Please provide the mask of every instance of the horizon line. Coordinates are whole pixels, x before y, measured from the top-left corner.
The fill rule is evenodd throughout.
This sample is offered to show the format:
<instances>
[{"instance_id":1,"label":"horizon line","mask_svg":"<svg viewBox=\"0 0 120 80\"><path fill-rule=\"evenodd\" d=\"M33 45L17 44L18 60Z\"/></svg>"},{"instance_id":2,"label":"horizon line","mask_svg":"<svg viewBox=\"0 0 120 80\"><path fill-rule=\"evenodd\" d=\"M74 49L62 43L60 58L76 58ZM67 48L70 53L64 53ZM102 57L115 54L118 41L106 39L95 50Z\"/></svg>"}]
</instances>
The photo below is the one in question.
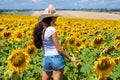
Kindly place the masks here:
<instances>
[{"instance_id":1,"label":"horizon line","mask_svg":"<svg viewBox=\"0 0 120 80\"><path fill-rule=\"evenodd\" d=\"M74 9L55 9L58 10L120 10L119 8L110 8L112 9L104 8L88 8L90 9L86 8L76 9L72 8ZM43 9L0 9L1 10L45 10Z\"/></svg>"}]
</instances>

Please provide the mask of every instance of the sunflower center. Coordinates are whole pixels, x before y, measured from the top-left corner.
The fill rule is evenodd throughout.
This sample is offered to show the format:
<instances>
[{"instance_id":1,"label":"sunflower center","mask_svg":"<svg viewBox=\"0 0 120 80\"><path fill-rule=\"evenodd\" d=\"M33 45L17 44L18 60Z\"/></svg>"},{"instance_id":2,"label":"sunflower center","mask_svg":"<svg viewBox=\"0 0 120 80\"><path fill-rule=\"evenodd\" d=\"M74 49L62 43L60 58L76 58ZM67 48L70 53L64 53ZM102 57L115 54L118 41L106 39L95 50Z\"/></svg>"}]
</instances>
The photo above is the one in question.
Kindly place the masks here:
<instances>
[{"instance_id":1,"label":"sunflower center","mask_svg":"<svg viewBox=\"0 0 120 80\"><path fill-rule=\"evenodd\" d=\"M97 31L96 30L95 35L99 34L99 31Z\"/></svg>"},{"instance_id":2,"label":"sunflower center","mask_svg":"<svg viewBox=\"0 0 120 80\"><path fill-rule=\"evenodd\" d=\"M31 54L35 51L34 50L31 46L29 49L28 47L28 53Z\"/></svg>"},{"instance_id":3,"label":"sunflower center","mask_svg":"<svg viewBox=\"0 0 120 80\"><path fill-rule=\"evenodd\" d=\"M116 39L120 40L120 36L116 36L115 41Z\"/></svg>"},{"instance_id":4,"label":"sunflower center","mask_svg":"<svg viewBox=\"0 0 120 80\"><path fill-rule=\"evenodd\" d=\"M74 42L73 38L72 40L71 38L69 41L69 44L73 44Z\"/></svg>"},{"instance_id":5,"label":"sunflower center","mask_svg":"<svg viewBox=\"0 0 120 80\"><path fill-rule=\"evenodd\" d=\"M9 32L5 32L4 35L4 37L9 37L11 34Z\"/></svg>"},{"instance_id":6,"label":"sunflower center","mask_svg":"<svg viewBox=\"0 0 120 80\"><path fill-rule=\"evenodd\" d=\"M17 38L22 38L22 34L20 33L18 33L17 36Z\"/></svg>"},{"instance_id":7,"label":"sunflower center","mask_svg":"<svg viewBox=\"0 0 120 80\"><path fill-rule=\"evenodd\" d=\"M28 33L28 36L31 36L31 33Z\"/></svg>"},{"instance_id":8,"label":"sunflower center","mask_svg":"<svg viewBox=\"0 0 120 80\"><path fill-rule=\"evenodd\" d=\"M99 63L98 67L100 68L98 69L104 70L108 69L110 67L110 63L109 59L102 59L101 63Z\"/></svg>"},{"instance_id":9,"label":"sunflower center","mask_svg":"<svg viewBox=\"0 0 120 80\"><path fill-rule=\"evenodd\" d=\"M25 59L25 55L22 53L18 53L11 58L11 62L12 62L14 66L18 67L22 65L24 63Z\"/></svg>"},{"instance_id":10,"label":"sunflower center","mask_svg":"<svg viewBox=\"0 0 120 80\"><path fill-rule=\"evenodd\" d=\"M95 38L94 43L96 44L100 44L103 40L103 38Z\"/></svg>"},{"instance_id":11,"label":"sunflower center","mask_svg":"<svg viewBox=\"0 0 120 80\"><path fill-rule=\"evenodd\" d=\"M81 44L82 43L78 42L77 41L76 46L80 47L78 46L81 46Z\"/></svg>"},{"instance_id":12,"label":"sunflower center","mask_svg":"<svg viewBox=\"0 0 120 80\"><path fill-rule=\"evenodd\" d=\"M64 35L66 35L66 32L64 32Z\"/></svg>"},{"instance_id":13,"label":"sunflower center","mask_svg":"<svg viewBox=\"0 0 120 80\"><path fill-rule=\"evenodd\" d=\"M110 46L107 50L106 52L112 52L110 51L115 50L115 47L114 46Z\"/></svg>"},{"instance_id":14,"label":"sunflower center","mask_svg":"<svg viewBox=\"0 0 120 80\"><path fill-rule=\"evenodd\" d=\"M0 31L3 31L4 29L5 28L0 28Z\"/></svg>"}]
</instances>

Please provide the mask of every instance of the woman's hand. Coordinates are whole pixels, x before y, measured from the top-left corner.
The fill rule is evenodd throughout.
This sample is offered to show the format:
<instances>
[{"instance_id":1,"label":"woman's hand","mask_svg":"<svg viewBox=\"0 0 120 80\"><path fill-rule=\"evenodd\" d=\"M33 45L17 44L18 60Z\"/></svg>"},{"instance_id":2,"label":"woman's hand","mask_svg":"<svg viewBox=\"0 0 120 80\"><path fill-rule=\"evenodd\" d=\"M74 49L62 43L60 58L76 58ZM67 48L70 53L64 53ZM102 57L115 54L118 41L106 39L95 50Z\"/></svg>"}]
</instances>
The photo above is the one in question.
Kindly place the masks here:
<instances>
[{"instance_id":1,"label":"woman's hand","mask_svg":"<svg viewBox=\"0 0 120 80\"><path fill-rule=\"evenodd\" d=\"M73 62L78 62L78 58L74 57L73 57L69 59Z\"/></svg>"},{"instance_id":2,"label":"woman's hand","mask_svg":"<svg viewBox=\"0 0 120 80\"><path fill-rule=\"evenodd\" d=\"M55 9L53 5L51 3L48 7L48 11L50 14L54 14L55 13Z\"/></svg>"}]
</instances>

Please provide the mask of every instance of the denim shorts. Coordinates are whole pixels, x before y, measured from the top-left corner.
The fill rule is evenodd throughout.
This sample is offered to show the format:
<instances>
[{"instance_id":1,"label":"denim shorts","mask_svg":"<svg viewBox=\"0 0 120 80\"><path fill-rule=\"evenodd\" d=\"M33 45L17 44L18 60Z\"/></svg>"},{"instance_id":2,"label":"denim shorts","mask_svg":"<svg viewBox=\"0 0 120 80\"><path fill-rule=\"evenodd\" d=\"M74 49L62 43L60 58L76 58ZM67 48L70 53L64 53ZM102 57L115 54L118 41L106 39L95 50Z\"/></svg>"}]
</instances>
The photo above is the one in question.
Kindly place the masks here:
<instances>
[{"instance_id":1,"label":"denim shorts","mask_svg":"<svg viewBox=\"0 0 120 80\"><path fill-rule=\"evenodd\" d=\"M43 70L49 72L55 70L61 69L64 68L65 64L63 56L59 55L55 55L53 56L44 56L43 61Z\"/></svg>"}]
</instances>

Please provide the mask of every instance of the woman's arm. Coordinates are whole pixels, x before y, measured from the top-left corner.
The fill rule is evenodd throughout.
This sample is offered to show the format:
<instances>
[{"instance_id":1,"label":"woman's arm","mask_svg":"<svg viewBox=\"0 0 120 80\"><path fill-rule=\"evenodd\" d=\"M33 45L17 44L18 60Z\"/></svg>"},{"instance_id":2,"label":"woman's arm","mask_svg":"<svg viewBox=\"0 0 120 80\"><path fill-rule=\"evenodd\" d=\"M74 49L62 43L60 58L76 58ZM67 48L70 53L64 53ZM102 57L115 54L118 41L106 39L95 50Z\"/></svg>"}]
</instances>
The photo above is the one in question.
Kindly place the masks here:
<instances>
[{"instance_id":1,"label":"woman's arm","mask_svg":"<svg viewBox=\"0 0 120 80\"><path fill-rule=\"evenodd\" d=\"M78 61L78 58L73 58L68 55L63 49L60 44L57 38L57 36L55 32L52 36L52 40L58 52L62 54L63 56L67 58L71 61L76 62Z\"/></svg>"}]
</instances>

